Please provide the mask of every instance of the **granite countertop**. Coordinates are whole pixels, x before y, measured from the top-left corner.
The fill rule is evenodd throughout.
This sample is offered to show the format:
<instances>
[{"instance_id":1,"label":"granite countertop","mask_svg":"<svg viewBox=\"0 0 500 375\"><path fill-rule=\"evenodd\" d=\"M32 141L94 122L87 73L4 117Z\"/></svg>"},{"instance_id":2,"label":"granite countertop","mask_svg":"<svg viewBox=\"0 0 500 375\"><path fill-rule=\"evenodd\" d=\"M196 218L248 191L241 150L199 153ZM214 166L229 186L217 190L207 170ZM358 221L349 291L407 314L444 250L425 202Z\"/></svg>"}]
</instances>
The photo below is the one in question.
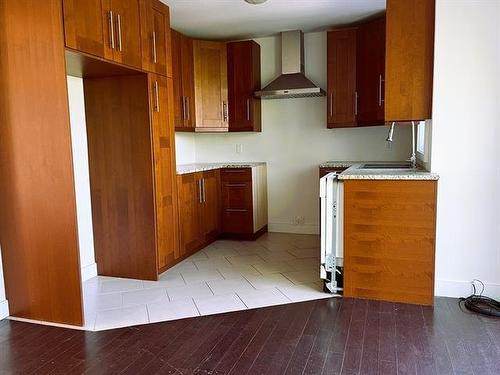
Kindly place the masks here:
<instances>
[{"instance_id":1,"label":"granite countertop","mask_svg":"<svg viewBox=\"0 0 500 375\"><path fill-rule=\"evenodd\" d=\"M250 168L267 164L264 162L227 162L223 163L203 163L185 164L177 165L176 170L177 174L186 174L217 169L226 168Z\"/></svg>"},{"instance_id":2,"label":"granite countertop","mask_svg":"<svg viewBox=\"0 0 500 375\"><path fill-rule=\"evenodd\" d=\"M331 161L320 164L320 167L329 168L348 168L337 176L339 180L420 180L439 180L439 175L427 171L419 166L416 170L384 169L383 170L377 169L359 169L363 164L370 163L386 163L382 162L338 161Z\"/></svg>"}]
</instances>

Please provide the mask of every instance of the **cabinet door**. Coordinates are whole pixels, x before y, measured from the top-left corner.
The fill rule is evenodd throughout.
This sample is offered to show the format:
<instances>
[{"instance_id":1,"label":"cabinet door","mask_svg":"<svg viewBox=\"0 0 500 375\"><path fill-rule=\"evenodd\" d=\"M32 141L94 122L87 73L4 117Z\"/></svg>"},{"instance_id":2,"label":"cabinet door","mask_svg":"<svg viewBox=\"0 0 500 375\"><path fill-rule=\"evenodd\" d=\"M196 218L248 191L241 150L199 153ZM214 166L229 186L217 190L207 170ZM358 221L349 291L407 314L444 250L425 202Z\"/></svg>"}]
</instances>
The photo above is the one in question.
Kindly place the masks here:
<instances>
[{"instance_id":1,"label":"cabinet door","mask_svg":"<svg viewBox=\"0 0 500 375\"><path fill-rule=\"evenodd\" d=\"M113 59L118 62L137 68L142 68L141 32L140 23L140 0L111 0L111 9L113 13L114 33L114 38L115 46L113 54Z\"/></svg>"},{"instance_id":2,"label":"cabinet door","mask_svg":"<svg viewBox=\"0 0 500 375\"><path fill-rule=\"evenodd\" d=\"M220 174L218 170L209 171L203 172L202 176L203 204L202 227L202 235L205 242L210 242L216 238L220 231Z\"/></svg>"},{"instance_id":3,"label":"cabinet door","mask_svg":"<svg viewBox=\"0 0 500 375\"><path fill-rule=\"evenodd\" d=\"M182 94L184 98L184 109L185 113L184 118L184 123L183 127L193 131L196 125L195 98L194 64L194 52L193 41L192 39L181 34L181 56L182 78Z\"/></svg>"},{"instance_id":4,"label":"cabinet door","mask_svg":"<svg viewBox=\"0 0 500 375\"><path fill-rule=\"evenodd\" d=\"M171 44L169 7L157 0L141 0L141 21L142 43L143 67L145 70L172 77Z\"/></svg>"},{"instance_id":5,"label":"cabinet door","mask_svg":"<svg viewBox=\"0 0 500 375\"><path fill-rule=\"evenodd\" d=\"M94 0L81 1L79 0L63 0L65 43L67 47L103 58L112 58L112 51L109 37L110 25L109 12L110 10L108 1Z\"/></svg>"},{"instance_id":6,"label":"cabinet door","mask_svg":"<svg viewBox=\"0 0 500 375\"><path fill-rule=\"evenodd\" d=\"M173 103L174 125L176 130L183 130L184 124L184 98L182 90L182 69L181 46L181 34L174 30L171 30L172 60L173 95Z\"/></svg>"},{"instance_id":7,"label":"cabinet door","mask_svg":"<svg viewBox=\"0 0 500 375\"><path fill-rule=\"evenodd\" d=\"M356 126L357 103L356 80L356 29L347 29L328 32L327 60L328 90L327 120L329 128L344 127L352 127Z\"/></svg>"},{"instance_id":8,"label":"cabinet door","mask_svg":"<svg viewBox=\"0 0 500 375\"><path fill-rule=\"evenodd\" d=\"M227 56L225 43L221 42L213 42L196 40L194 42L195 88L196 129L202 131L227 131L228 127L227 74Z\"/></svg>"},{"instance_id":9,"label":"cabinet door","mask_svg":"<svg viewBox=\"0 0 500 375\"><path fill-rule=\"evenodd\" d=\"M261 131L261 107L260 98L254 97L254 92L260 90L260 46L254 41L229 42L227 46L228 74L228 92L229 114L229 131Z\"/></svg>"},{"instance_id":10,"label":"cabinet door","mask_svg":"<svg viewBox=\"0 0 500 375\"><path fill-rule=\"evenodd\" d=\"M358 126L381 125L384 123L384 94L385 58L385 16L360 25L357 31L356 66L356 85L358 96L358 115L357 120Z\"/></svg>"},{"instance_id":11,"label":"cabinet door","mask_svg":"<svg viewBox=\"0 0 500 375\"><path fill-rule=\"evenodd\" d=\"M388 0L386 16L387 27L385 101L385 121L405 121L430 119L432 114L433 65L434 45L434 32L435 0L410 0L404 1Z\"/></svg>"},{"instance_id":12,"label":"cabinet door","mask_svg":"<svg viewBox=\"0 0 500 375\"><path fill-rule=\"evenodd\" d=\"M149 78L152 116L152 138L154 162L155 205L156 221L156 237L158 260L158 269L160 270L173 263L175 259L179 257L178 245L176 179L175 168L175 157L172 110L171 99L172 84L171 80L163 76L150 74Z\"/></svg>"},{"instance_id":13,"label":"cabinet door","mask_svg":"<svg viewBox=\"0 0 500 375\"><path fill-rule=\"evenodd\" d=\"M200 177L200 173L191 173L177 176L178 186L179 215L180 249L180 256L188 254L197 249L201 242L200 234L201 232L201 207L202 199Z\"/></svg>"}]
</instances>

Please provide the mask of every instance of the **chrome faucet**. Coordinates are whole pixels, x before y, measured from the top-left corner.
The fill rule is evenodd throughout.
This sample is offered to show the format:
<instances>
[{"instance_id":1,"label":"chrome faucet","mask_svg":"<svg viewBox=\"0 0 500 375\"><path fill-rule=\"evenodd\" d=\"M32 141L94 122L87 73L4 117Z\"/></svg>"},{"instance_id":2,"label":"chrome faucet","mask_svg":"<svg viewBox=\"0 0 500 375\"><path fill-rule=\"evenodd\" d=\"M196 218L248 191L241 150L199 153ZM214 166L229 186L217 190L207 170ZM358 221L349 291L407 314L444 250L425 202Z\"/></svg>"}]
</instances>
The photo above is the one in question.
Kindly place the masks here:
<instances>
[{"instance_id":1,"label":"chrome faucet","mask_svg":"<svg viewBox=\"0 0 500 375\"><path fill-rule=\"evenodd\" d=\"M410 158L406 160L411 163L411 167L416 170L417 164L416 153L416 149L415 128L415 122L411 120L412 128L412 152ZM393 141L394 130L396 122L392 122L387 136L386 141L392 143Z\"/></svg>"}]
</instances>

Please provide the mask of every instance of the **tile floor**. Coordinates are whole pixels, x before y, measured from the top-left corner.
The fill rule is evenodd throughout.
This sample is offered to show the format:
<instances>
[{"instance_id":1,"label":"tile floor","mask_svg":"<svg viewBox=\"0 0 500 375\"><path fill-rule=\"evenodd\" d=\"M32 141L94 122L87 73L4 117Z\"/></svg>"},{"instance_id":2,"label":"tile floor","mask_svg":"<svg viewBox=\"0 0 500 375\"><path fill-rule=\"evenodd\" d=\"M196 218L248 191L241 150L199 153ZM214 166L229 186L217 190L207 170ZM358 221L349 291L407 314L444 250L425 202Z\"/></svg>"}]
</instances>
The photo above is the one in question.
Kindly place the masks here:
<instances>
[{"instance_id":1,"label":"tile floor","mask_svg":"<svg viewBox=\"0 0 500 375\"><path fill-rule=\"evenodd\" d=\"M108 329L184 318L309 300L333 297L322 291L322 284L319 278L319 236L275 233L268 233L254 242L232 241L220 240L201 250L162 274L158 282L104 277L97 277L83 283L86 329L99 331Z\"/></svg>"}]
</instances>

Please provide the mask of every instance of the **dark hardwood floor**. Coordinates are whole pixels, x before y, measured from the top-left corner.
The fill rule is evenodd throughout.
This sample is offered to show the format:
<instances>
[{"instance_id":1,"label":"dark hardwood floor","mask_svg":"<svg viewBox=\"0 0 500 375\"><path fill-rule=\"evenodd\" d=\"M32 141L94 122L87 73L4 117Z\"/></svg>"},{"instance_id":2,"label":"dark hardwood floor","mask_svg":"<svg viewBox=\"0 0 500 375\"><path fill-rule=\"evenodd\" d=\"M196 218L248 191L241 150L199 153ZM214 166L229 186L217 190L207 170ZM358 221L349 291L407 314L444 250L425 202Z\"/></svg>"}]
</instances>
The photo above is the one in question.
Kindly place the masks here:
<instances>
[{"instance_id":1,"label":"dark hardwood floor","mask_svg":"<svg viewBox=\"0 0 500 375\"><path fill-rule=\"evenodd\" d=\"M460 310L455 299L437 298L434 307L429 307L350 299L334 299L313 301L181 320L99 332L85 332L4 320L0 322L0 374L260 374L489 374L500 374L500 319L484 318Z\"/></svg>"}]
</instances>

